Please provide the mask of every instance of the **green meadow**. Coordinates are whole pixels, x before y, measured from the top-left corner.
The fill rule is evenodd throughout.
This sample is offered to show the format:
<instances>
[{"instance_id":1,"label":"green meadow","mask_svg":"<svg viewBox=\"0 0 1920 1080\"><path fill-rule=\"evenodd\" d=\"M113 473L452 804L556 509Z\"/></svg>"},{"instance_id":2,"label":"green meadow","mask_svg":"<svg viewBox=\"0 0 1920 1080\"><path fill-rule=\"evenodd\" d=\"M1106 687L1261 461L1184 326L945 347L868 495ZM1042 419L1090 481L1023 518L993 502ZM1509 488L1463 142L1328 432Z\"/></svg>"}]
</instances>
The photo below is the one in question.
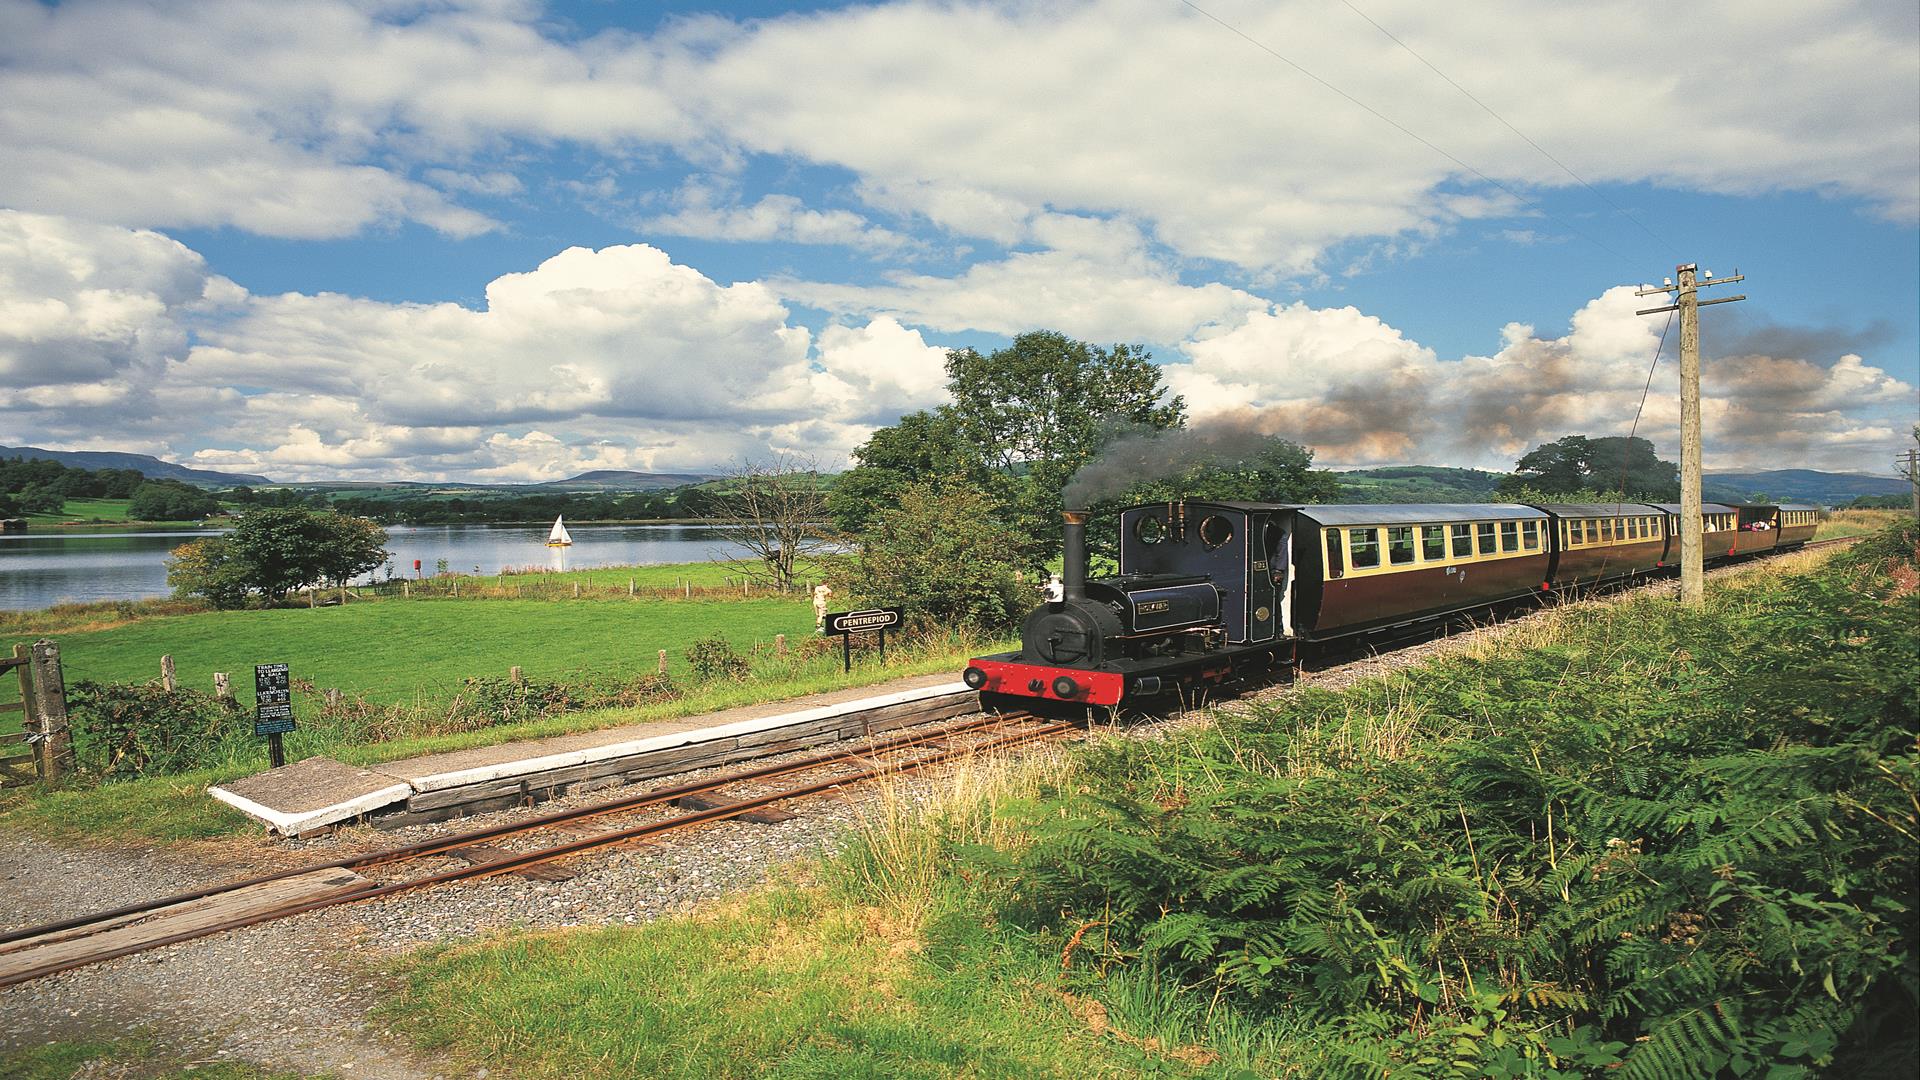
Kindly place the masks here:
<instances>
[{"instance_id":1,"label":"green meadow","mask_svg":"<svg viewBox=\"0 0 1920 1080\"><path fill-rule=\"evenodd\" d=\"M794 599L763 598L720 603L414 599L320 607L197 613L144 619L107 629L61 634L58 639L68 681L137 682L158 678L161 655L172 655L181 684L211 691L213 672L229 672L243 691L255 663L287 662L295 677L381 702L411 701L418 695L449 696L467 676L504 675L515 665L531 678L556 679L581 670L613 673L655 670L659 649L677 655L689 642L718 633L742 649L784 633L795 639L813 632L811 605Z\"/></svg>"}]
</instances>

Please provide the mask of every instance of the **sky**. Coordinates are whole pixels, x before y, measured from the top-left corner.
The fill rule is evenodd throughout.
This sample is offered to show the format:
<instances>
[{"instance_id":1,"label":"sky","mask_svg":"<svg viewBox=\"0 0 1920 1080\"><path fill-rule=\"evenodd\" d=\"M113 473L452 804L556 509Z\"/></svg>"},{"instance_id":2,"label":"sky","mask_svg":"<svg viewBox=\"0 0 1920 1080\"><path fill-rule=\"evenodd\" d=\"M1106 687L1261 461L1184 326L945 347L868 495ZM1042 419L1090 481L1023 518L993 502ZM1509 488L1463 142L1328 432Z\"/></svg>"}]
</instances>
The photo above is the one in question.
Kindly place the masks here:
<instances>
[{"instance_id":1,"label":"sky","mask_svg":"<svg viewBox=\"0 0 1920 1080\"><path fill-rule=\"evenodd\" d=\"M790 453L839 469L875 427L943 401L947 349L999 347L1027 329L1147 346L1196 426L1231 422L1304 443L1332 468L1414 463L1499 468L1561 434L1639 434L1678 457L1677 325L1634 292L1686 263L1747 280L1705 292L1750 298L1701 311L1707 469L1808 468L1887 474L1920 409L1920 16L1910 1L1752 0L1688 4L1286 0L814 4L491 0L0 0L0 444L129 451L275 479L537 482L598 468L704 472Z\"/></svg>"}]
</instances>

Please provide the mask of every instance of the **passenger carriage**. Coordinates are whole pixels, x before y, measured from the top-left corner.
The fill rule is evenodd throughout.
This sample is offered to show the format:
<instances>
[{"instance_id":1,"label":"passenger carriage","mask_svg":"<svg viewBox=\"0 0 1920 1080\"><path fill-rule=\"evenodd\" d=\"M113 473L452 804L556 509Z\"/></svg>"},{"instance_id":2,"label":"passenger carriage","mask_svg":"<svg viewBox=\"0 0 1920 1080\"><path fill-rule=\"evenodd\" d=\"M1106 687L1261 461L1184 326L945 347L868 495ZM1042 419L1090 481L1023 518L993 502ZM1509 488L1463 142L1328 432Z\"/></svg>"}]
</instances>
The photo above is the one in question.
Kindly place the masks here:
<instances>
[{"instance_id":1,"label":"passenger carriage","mask_svg":"<svg viewBox=\"0 0 1920 1080\"><path fill-rule=\"evenodd\" d=\"M1736 515L1736 528L1730 553L1732 557L1742 557L1773 550L1780 539L1778 529L1781 507L1769 504L1732 504Z\"/></svg>"},{"instance_id":2,"label":"passenger carriage","mask_svg":"<svg viewBox=\"0 0 1920 1080\"><path fill-rule=\"evenodd\" d=\"M1705 564L1710 564L1724 560L1734 554L1737 516L1734 506L1715 503L1702 503L1703 530L1702 541ZM1681 503L1657 503L1652 505L1663 514L1667 540L1662 563L1667 566L1679 566L1681 541L1680 526Z\"/></svg>"},{"instance_id":3,"label":"passenger carriage","mask_svg":"<svg viewBox=\"0 0 1920 1080\"><path fill-rule=\"evenodd\" d=\"M1609 503L1605 504L1553 504L1542 508L1553 517L1557 543L1549 580L1555 588L1564 589L1591 585L1652 572L1662 566L1667 547L1667 525L1664 515L1650 504Z\"/></svg>"},{"instance_id":4,"label":"passenger carriage","mask_svg":"<svg viewBox=\"0 0 1920 1080\"><path fill-rule=\"evenodd\" d=\"M1778 509L1776 550L1787 550L1799 547L1811 540L1817 530L1820 507L1804 504L1782 504Z\"/></svg>"},{"instance_id":5,"label":"passenger carriage","mask_svg":"<svg viewBox=\"0 0 1920 1080\"><path fill-rule=\"evenodd\" d=\"M1548 515L1533 507L1518 505L1398 505L1356 504L1297 507L1294 556L1298 569L1294 601L1295 630L1304 638L1327 638L1500 603L1537 593L1548 579Z\"/></svg>"}]
</instances>

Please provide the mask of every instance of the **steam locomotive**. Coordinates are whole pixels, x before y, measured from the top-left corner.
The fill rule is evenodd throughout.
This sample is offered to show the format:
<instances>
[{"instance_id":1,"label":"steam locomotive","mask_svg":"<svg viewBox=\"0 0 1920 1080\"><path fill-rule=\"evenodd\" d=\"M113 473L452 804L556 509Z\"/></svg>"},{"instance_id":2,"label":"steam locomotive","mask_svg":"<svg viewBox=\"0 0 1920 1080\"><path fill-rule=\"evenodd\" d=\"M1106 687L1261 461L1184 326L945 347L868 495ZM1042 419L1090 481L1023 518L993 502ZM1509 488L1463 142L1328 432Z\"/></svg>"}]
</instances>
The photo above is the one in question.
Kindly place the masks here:
<instances>
[{"instance_id":1,"label":"steam locomotive","mask_svg":"<svg viewBox=\"0 0 1920 1080\"><path fill-rule=\"evenodd\" d=\"M1105 707L1180 689L1284 671L1296 662L1301 644L1348 638L1672 570L1680 559L1679 504L1516 505L1512 504L1315 505L1179 501L1131 506L1119 514L1119 574L1088 580L1085 510L1063 514L1064 558L1059 594L1026 616L1019 651L973 658L962 675L967 685L983 693ZM1812 505L1704 505L1704 562L1710 563L1803 546L1814 534L1818 509Z\"/></svg>"}]
</instances>

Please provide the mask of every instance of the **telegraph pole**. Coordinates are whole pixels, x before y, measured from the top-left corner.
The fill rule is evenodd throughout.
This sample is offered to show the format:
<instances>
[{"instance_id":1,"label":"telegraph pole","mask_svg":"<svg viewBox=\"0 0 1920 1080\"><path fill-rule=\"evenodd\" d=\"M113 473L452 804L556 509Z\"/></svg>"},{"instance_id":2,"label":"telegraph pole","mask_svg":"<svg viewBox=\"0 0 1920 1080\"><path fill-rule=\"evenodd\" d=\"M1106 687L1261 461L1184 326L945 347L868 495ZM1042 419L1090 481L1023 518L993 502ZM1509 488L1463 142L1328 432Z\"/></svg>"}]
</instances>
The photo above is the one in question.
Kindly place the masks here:
<instances>
[{"instance_id":1,"label":"telegraph pole","mask_svg":"<svg viewBox=\"0 0 1920 1080\"><path fill-rule=\"evenodd\" d=\"M1637 311L1641 315L1678 310L1680 314L1682 455L1681 466L1681 599L1684 606L1697 608L1704 605L1702 477L1702 433L1700 400L1701 368L1699 341L1698 307L1744 300L1744 295L1700 302L1697 289L1745 280L1740 274L1714 280L1709 272L1703 280L1698 276L1696 264L1688 263L1676 267L1677 286L1671 278L1662 287L1642 287L1635 295L1677 294L1676 304Z\"/></svg>"},{"instance_id":2,"label":"telegraph pole","mask_svg":"<svg viewBox=\"0 0 1920 1080\"><path fill-rule=\"evenodd\" d=\"M1896 470L1910 480L1912 492L1912 505L1915 519L1920 522L1920 449L1906 449L1896 459Z\"/></svg>"}]
</instances>

